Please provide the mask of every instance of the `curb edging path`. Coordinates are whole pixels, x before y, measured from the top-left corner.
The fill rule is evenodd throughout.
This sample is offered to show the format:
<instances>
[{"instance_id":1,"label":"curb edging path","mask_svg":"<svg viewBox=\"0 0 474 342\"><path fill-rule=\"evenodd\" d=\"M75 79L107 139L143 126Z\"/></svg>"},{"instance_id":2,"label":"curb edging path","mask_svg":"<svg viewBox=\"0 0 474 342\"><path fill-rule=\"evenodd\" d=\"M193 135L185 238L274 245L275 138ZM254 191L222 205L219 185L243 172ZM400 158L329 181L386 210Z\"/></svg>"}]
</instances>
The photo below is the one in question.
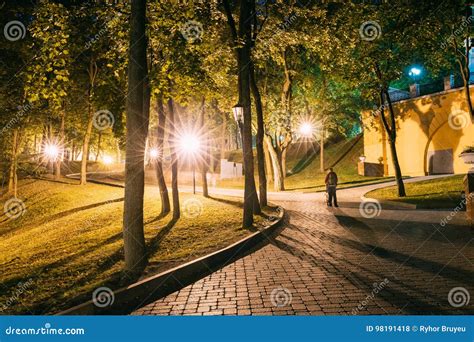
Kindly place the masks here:
<instances>
[{"instance_id":1,"label":"curb edging path","mask_svg":"<svg viewBox=\"0 0 474 342\"><path fill-rule=\"evenodd\" d=\"M278 217L264 229L254 233L229 246L207 255L179 266L132 284L126 287L114 291L114 299L112 305L105 307L97 307L92 300L58 313L58 315L80 315L129 314L137 309L179 290L203 278L225 266L246 255L247 252L272 235L279 227L283 220L285 213L282 207L277 207Z\"/></svg>"}]
</instances>

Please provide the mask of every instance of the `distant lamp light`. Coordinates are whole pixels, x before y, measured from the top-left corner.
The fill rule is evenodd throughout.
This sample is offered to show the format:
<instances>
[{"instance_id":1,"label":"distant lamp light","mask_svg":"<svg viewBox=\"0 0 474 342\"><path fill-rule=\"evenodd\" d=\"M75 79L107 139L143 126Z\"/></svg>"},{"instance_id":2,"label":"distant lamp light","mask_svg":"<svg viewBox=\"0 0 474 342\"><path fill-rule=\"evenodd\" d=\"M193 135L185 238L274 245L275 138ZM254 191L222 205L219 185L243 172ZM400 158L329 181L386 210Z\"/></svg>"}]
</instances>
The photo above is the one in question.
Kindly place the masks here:
<instances>
[{"instance_id":1,"label":"distant lamp light","mask_svg":"<svg viewBox=\"0 0 474 342\"><path fill-rule=\"evenodd\" d=\"M421 75L422 70L420 68L416 67L412 67L409 71L409 76L416 78L417 77Z\"/></svg>"},{"instance_id":2,"label":"distant lamp light","mask_svg":"<svg viewBox=\"0 0 474 342\"><path fill-rule=\"evenodd\" d=\"M53 144L46 144L44 148L44 154L48 160L55 160L58 158L59 154L59 148L57 145Z\"/></svg>"},{"instance_id":3,"label":"distant lamp light","mask_svg":"<svg viewBox=\"0 0 474 342\"><path fill-rule=\"evenodd\" d=\"M244 109L242 105L238 104L232 108L232 109L235 121L238 123L244 122L243 121L243 115Z\"/></svg>"},{"instance_id":4,"label":"distant lamp light","mask_svg":"<svg viewBox=\"0 0 474 342\"><path fill-rule=\"evenodd\" d=\"M360 162L364 163L366 159L366 156L360 156L359 158Z\"/></svg>"},{"instance_id":5,"label":"distant lamp light","mask_svg":"<svg viewBox=\"0 0 474 342\"><path fill-rule=\"evenodd\" d=\"M113 163L114 159L110 156L107 155L103 156L102 161L105 165L109 165Z\"/></svg>"},{"instance_id":6,"label":"distant lamp light","mask_svg":"<svg viewBox=\"0 0 474 342\"><path fill-rule=\"evenodd\" d=\"M201 143L199 139L196 135L190 134L184 134L180 139L180 144L181 150L185 153L190 155L194 155L198 153L199 152Z\"/></svg>"},{"instance_id":7,"label":"distant lamp light","mask_svg":"<svg viewBox=\"0 0 474 342\"><path fill-rule=\"evenodd\" d=\"M300 126L299 129L300 134L305 137L311 137L313 134L313 127L311 123L307 122L303 122Z\"/></svg>"},{"instance_id":8,"label":"distant lamp light","mask_svg":"<svg viewBox=\"0 0 474 342\"><path fill-rule=\"evenodd\" d=\"M155 160L159 158L160 154L159 149L157 148L153 148L151 149L150 149L149 153L150 159Z\"/></svg>"}]
</instances>

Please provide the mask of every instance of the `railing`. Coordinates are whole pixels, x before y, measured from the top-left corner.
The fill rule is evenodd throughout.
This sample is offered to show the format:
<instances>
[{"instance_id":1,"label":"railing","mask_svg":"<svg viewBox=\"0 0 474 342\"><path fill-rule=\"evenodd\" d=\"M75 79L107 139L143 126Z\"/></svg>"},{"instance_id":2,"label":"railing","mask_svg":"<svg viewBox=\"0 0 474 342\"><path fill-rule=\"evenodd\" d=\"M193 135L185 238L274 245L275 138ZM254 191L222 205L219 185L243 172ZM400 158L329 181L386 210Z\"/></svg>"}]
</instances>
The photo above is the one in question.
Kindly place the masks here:
<instances>
[{"instance_id":1,"label":"railing","mask_svg":"<svg viewBox=\"0 0 474 342\"><path fill-rule=\"evenodd\" d=\"M449 87L447 89L445 82L445 78L438 79L432 82L428 83L419 84L415 92L415 88L411 94L411 92L398 89L394 88L390 88L389 91L392 102L397 102L403 100L436 93L441 92L448 89L454 89L463 87L464 85L463 78L459 75L451 76ZM474 84L474 72L472 72L470 76L470 84Z\"/></svg>"}]
</instances>

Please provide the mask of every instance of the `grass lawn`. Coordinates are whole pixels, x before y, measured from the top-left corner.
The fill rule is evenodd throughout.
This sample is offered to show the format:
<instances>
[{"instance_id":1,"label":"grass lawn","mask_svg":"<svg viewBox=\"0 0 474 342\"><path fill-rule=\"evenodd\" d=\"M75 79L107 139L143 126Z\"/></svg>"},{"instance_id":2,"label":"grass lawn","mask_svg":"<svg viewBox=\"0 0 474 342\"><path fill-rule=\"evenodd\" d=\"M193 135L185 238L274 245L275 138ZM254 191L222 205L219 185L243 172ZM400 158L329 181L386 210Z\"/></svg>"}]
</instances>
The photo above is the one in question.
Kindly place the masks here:
<instances>
[{"instance_id":1,"label":"grass lawn","mask_svg":"<svg viewBox=\"0 0 474 342\"><path fill-rule=\"evenodd\" d=\"M462 198L461 193L463 190L463 181L464 175L457 175L448 177L413 183L406 183L405 186L407 194L407 197L398 199L396 186L379 189L370 192L365 196L373 198L408 203L417 205L417 208L434 209L439 208L448 209L452 209L461 204Z\"/></svg>"},{"instance_id":2,"label":"grass lawn","mask_svg":"<svg viewBox=\"0 0 474 342\"><path fill-rule=\"evenodd\" d=\"M66 179L63 183L29 179L20 181L19 196L25 203L26 211L20 218L8 219L3 213L0 217L0 264L1 268L0 289L0 312L11 314L30 313L53 313L90 299L92 291L100 286L107 286L113 289L126 285L122 272L123 262L122 220L123 200L123 189L95 184L79 186ZM226 198L206 199L200 196L181 194L182 217L173 227L169 224L171 215L159 219L160 207L158 187L147 187L145 195L145 231L149 255L148 274L165 270L233 243L253 232L241 228L241 204L239 200ZM1 207L8 198L4 197L0 199ZM257 218L257 226L263 222L263 218Z\"/></svg>"},{"instance_id":3,"label":"grass lawn","mask_svg":"<svg viewBox=\"0 0 474 342\"><path fill-rule=\"evenodd\" d=\"M340 189L358 185L365 185L383 182L393 180L393 177L367 177L358 175L357 164L361 155L363 155L363 141L361 138L352 149L334 168L339 178L339 187ZM306 192L325 191L325 186L324 181L326 173L320 171L320 155L318 153L312 162L306 167L299 172L289 176L285 180L285 184L286 190L294 190ZM325 151L325 167L329 167L343 154L349 149L354 140L347 140L329 146ZM227 179L216 182L218 187L237 188L243 188L243 179ZM287 167L289 171L296 166L301 159L301 153L295 153L295 156L288 154ZM273 182L269 182L268 190L272 192L273 186ZM258 177L255 178L258 186Z\"/></svg>"}]
</instances>

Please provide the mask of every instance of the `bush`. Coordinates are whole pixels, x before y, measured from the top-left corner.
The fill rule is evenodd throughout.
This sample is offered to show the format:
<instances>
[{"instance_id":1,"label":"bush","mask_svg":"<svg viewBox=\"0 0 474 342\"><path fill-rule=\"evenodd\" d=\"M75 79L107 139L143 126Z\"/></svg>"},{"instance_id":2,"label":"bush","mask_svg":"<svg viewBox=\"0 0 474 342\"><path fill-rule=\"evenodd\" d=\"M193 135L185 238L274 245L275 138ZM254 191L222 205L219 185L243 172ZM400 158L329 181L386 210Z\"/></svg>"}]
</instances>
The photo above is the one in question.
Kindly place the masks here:
<instances>
[{"instance_id":1,"label":"bush","mask_svg":"<svg viewBox=\"0 0 474 342\"><path fill-rule=\"evenodd\" d=\"M22 178L29 177L38 177L42 175L47 173L47 169L45 166L36 164L37 163L20 163L18 167L18 176Z\"/></svg>"}]
</instances>

